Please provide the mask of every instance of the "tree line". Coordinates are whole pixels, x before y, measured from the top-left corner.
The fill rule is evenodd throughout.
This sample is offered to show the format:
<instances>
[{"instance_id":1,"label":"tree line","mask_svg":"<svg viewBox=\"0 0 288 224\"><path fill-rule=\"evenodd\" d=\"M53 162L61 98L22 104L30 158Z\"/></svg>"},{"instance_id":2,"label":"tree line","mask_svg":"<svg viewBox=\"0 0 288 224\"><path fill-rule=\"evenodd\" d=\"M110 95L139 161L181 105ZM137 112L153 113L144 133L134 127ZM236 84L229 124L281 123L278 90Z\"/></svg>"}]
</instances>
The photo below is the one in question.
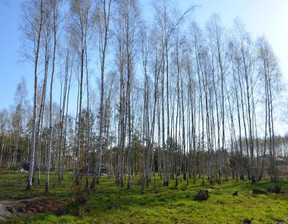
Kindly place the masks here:
<instances>
[{"instance_id":1,"label":"tree line","mask_svg":"<svg viewBox=\"0 0 288 224\"><path fill-rule=\"evenodd\" d=\"M39 185L42 168L46 171L45 191L49 192L51 168L55 170L54 185L61 182L65 171L73 171L76 185L86 173L86 189L93 189L100 181L101 173L113 177L117 185L131 187L131 177L140 175L142 189L149 186L155 173L159 175L167 187L172 179L177 186L179 180L195 183L199 177L204 185L206 181L220 183L231 175L236 181L248 178L253 183L266 175L275 182L279 175L278 163L287 161L287 136L276 136L277 128L275 124L281 112L280 102L283 89L278 62L267 40L263 36L254 40L239 19L235 19L233 28L224 27L219 16L213 15L203 29L190 17L198 6L193 6L182 13L168 1L152 2L153 18L148 19L143 12L142 2L135 0L69 0L29 0L23 4L23 20L21 27L23 38L22 56L34 66L34 88L33 107L28 103L26 84L23 78L17 87L14 103L10 110L3 109L0 114L1 134L1 146L0 163L16 168L24 161L29 161L29 173L27 189L31 188L37 177ZM89 184L89 174L94 177ZM70 97L73 93L77 95L76 99ZM71 113L71 108L76 110L75 114Z\"/></svg>"}]
</instances>

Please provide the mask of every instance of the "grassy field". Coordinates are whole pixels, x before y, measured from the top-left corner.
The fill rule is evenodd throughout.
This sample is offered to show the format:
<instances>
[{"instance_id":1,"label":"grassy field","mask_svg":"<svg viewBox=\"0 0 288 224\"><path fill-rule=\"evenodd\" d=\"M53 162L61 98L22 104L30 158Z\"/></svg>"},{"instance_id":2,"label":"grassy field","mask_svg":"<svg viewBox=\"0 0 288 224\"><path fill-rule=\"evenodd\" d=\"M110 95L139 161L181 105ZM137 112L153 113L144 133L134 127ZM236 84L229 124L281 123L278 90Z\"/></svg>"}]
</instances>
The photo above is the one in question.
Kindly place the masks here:
<instances>
[{"instance_id":1,"label":"grassy field","mask_svg":"<svg viewBox=\"0 0 288 224\"><path fill-rule=\"evenodd\" d=\"M113 179L102 178L100 185L96 186L94 191L87 193L80 192L80 195L89 200L83 205L76 205L73 201L75 198L75 192L79 192L79 189L75 189L70 173L65 175L65 181L51 188L50 194L45 194L44 190L45 178L43 174L40 186L36 184L31 191L24 191L26 183L27 174L18 174L12 171L9 178L7 172L0 172L0 200L17 200L27 198L40 198L47 197L59 200L67 201L72 203L57 209L56 211L42 214L34 214L10 218L4 223L121 223L250 223L288 223L288 180L280 180L277 184L273 184L268 180L264 180L255 184L251 185L250 181L241 181L237 182L232 180L226 181L221 185L217 185L219 184L202 186L200 181L194 185L192 182L189 186L185 181L179 181L179 186L175 188L175 184L172 180L169 187L162 186L162 180L156 178L155 189L153 186L153 180L149 188L142 192L140 186L136 185L137 177L133 180L132 189L130 190L116 186ZM265 190L269 187L274 187L281 186L283 193L279 194L269 193L266 195L252 195L252 189L256 188ZM194 197L200 189L208 189L210 197L207 201L193 201ZM238 191L238 196L231 196L236 191ZM50 180L54 180L53 173Z\"/></svg>"}]
</instances>

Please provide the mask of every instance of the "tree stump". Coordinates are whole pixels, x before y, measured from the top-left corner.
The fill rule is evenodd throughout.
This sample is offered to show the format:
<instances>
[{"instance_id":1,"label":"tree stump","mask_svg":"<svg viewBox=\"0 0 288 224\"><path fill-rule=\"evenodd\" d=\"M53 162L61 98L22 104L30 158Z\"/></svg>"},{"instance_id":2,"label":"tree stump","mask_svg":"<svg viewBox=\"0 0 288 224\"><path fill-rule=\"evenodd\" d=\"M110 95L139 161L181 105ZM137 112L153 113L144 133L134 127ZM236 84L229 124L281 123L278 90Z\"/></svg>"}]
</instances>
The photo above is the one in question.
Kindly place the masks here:
<instances>
[{"instance_id":1,"label":"tree stump","mask_svg":"<svg viewBox=\"0 0 288 224\"><path fill-rule=\"evenodd\" d=\"M194 200L203 201L203 200L207 200L209 197L208 190L200 190L196 196L195 195Z\"/></svg>"},{"instance_id":2,"label":"tree stump","mask_svg":"<svg viewBox=\"0 0 288 224\"><path fill-rule=\"evenodd\" d=\"M253 189L253 194L267 194L267 192L259 189Z\"/></svg>"},{"instance_id":3,"label":"tree stump","mask_svg":"<svg viewBox=\"0 0 288 224\"><path fill-rule=\"evenodd\" d=\"M270 193L280 194L281 192L281 187L279 186L274 187L276 188L267 188L267 191Z\"/></svg>"}]
</instances>

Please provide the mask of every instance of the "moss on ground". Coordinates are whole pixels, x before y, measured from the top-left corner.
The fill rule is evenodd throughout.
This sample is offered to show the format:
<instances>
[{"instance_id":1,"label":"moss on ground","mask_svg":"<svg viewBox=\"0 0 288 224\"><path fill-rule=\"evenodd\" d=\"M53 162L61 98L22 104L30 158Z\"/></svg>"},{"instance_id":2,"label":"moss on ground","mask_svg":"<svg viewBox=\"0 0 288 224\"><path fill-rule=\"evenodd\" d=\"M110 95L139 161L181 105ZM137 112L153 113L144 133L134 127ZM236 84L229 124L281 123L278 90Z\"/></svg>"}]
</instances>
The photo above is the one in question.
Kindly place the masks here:
<instances>
[{"instance_id":1,"label":"moss on ground","mask_svg":"<svg viewBox=\"0 0 288 224\"><path fill-rule=\"evenodd\" d=\"M37 214L16 218L9 219L6 223L243 223L249 220L253 223L288 223L288 180L280 180L275 184L270 182L270 180L263 180L252 185L250 181L241 181L237 182L232 180L225 182L221 185L218 184L202 186L200 180L195 185L191 182L188 186L186 181L179 181L179 185L175 188L175 182L170 181L170 187L164 187L160 178L156 178L155 189L153 186L153 180L150 187L141 192L141 187L136 185L133 181L131 190L114 185L115 179L102 178L100 184L89 194L89 198L85 205L77 205L73 204L59 209L53 213ZM2 172L0 175L0 200L33 197L50 197L65 200L71 200L74 198L75 188L73 188L73 181L70 174L66 174L62 183L51 188L50 194L44 194L44 188L45 178L43 174L42 186L36 184L31 191L22 191L25 189L27 174L18 174L13 171L8 179L8 174ZM266 195L252 195L252 188L258 188L263 190L280 185L284 193L278 194L270 193ZM200 189L208 189L210 197L207 201L194 201L193 198ZM236 191L238 191L238 196L231 196ZM54 180L53 173L50 180Z\"/></svg>"}]
</instances>

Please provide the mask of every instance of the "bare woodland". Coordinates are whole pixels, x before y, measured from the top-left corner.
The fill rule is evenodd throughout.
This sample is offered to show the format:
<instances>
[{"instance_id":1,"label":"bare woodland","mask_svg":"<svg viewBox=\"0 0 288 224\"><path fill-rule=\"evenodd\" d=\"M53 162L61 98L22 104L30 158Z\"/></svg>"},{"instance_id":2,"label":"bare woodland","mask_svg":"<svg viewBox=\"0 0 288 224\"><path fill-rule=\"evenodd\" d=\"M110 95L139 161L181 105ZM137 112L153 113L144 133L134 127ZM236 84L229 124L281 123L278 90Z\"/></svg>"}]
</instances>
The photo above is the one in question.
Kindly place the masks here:
<instances>
[{"instance_id":1,"label":"bare woodland","mask_svg":"<svg viewBox=\"0 0 288 224\"><path fill-rule=\"evenodd\" d=\"M141 9L145 1L129 0L69 0L28 0L23 5L23 20L21 27L23 38L23 58L34 65L34 89L33 105L29 102L25 78L17 85L13 106L0 112L0 165L15 169L28 164L29 176L27 183L27 191L40 182L40 175L46 175L45 191L49 193L49 186L61 183L65 171L73 172L75 184L79 184L80 177L86 179L85 189L94 189L96 184L101 184L101 176L115 177L115 184L130 189L132 178L137 176L143 190L153 184L153 178L160 177L166 187L184 180L190 185L200 178L204 186L206 182L221 184L224 179L232 178L238 181L248 179L253 183L264 178L270 178L274 183L280 175L288 174L288 136L277 136L276 122L284 111L281 99L284 89L277 58L265 37L253 39L239 19L235 19L233 27L224 27L219 16L213 15L204 28L200 27L191 17L198 6L193 6L182 13L169 1L155 1L150 7L155 11L149 20ZM50 170L56 171L54 179L50 179ZM78 97L71 98L72 93Z\"/></svg>"}]
</instances>

